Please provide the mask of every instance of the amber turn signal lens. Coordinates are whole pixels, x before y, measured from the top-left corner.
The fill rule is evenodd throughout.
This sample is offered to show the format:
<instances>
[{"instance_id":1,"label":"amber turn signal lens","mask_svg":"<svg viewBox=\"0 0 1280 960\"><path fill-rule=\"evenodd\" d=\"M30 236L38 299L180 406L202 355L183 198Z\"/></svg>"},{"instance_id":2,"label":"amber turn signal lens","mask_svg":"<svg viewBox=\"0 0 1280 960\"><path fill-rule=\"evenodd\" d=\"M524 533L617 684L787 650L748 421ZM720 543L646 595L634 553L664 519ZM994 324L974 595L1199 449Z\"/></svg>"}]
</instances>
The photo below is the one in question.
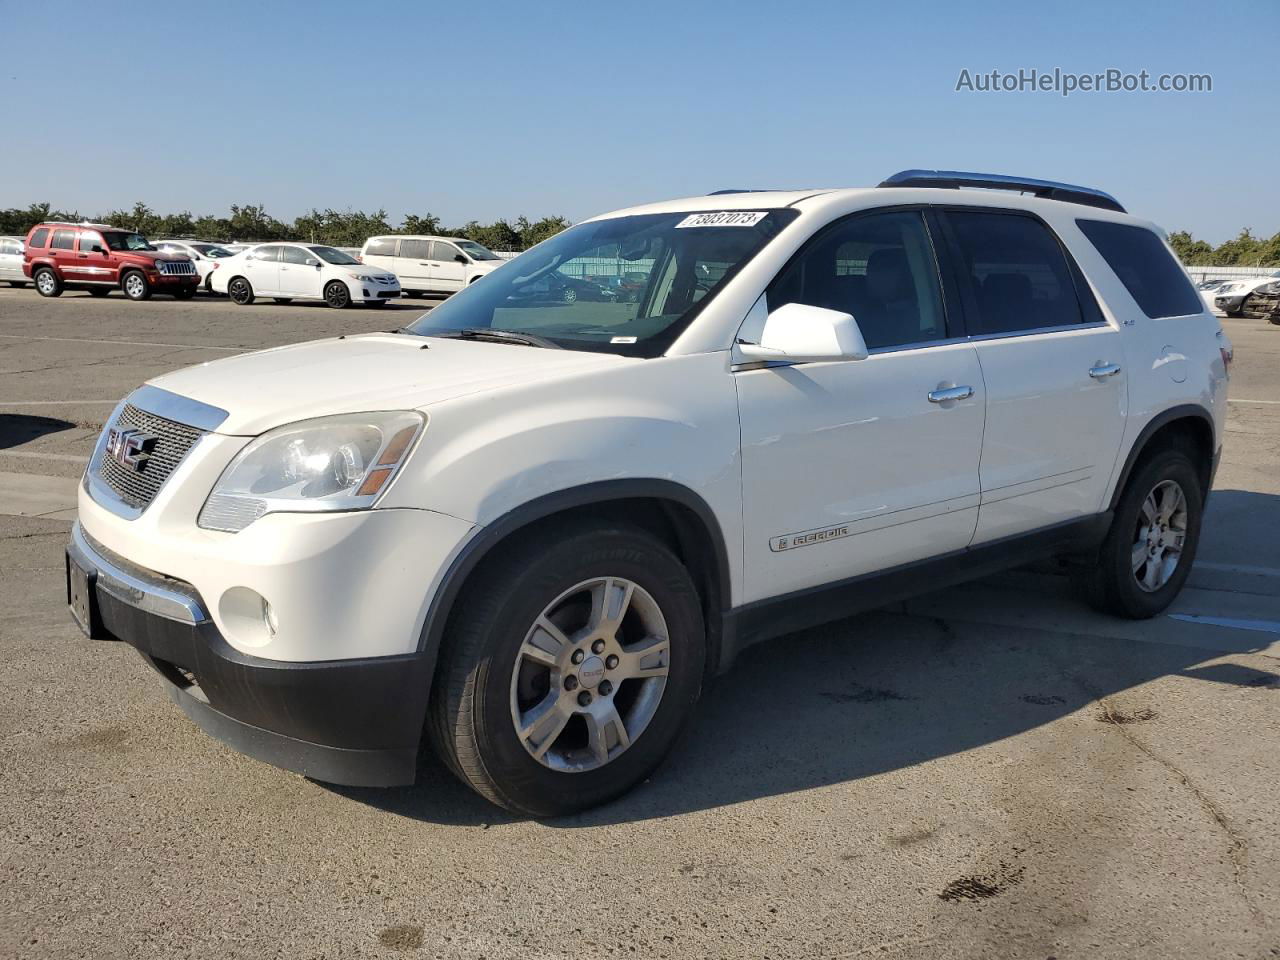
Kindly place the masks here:
<instances>
[{"instance_id":1,"label":"amber turn signal lens","mask_svg":"<svg viewBox=\"0 0 1280 960\"><path fill-rule=\"evenodd\" d=\"M377 461L377 466L387 466L399 463L418 430L416 427L405 427L392 438Z\"/></svg>"},{"instance_id":2,"label":"amber turn signal lens","mask_svg":"<svg viewBox=\"0 0 1280 960\"><path fill-rule=\"evenodd\" d=\"M393 473L392 468L381 468L370 471L357 491L356 496L370 496L379 492Z\"/></svg>"}]
</instances>

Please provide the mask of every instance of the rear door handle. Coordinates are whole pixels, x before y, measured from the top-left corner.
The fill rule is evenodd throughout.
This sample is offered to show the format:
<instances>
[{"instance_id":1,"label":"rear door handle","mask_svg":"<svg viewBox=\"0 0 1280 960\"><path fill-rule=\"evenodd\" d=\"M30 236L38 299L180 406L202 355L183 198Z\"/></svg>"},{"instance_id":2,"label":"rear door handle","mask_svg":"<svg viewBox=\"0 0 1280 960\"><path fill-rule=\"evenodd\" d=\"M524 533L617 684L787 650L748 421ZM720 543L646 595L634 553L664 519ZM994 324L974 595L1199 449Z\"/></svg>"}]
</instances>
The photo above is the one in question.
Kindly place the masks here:
<instances>
[{"instance_id":1,"label":"rear door handle","mask_svg":"<svg viewBox=\"0 0 1280 960\"><path fill-rule=\"evenodd\" d=\"M928 400L932 403L941 403L966 399L972 397L974 393L973 387L966 385L937 389L928 393Z\"/></svg>"},{"instance_id":2,"label":"rear door handle","mask_svg":"<svg viewBox=\"0 0 1280 960\"><path fill-rule=\"evenodd\" d=\"M1118 364L1112 363L1106 363L1092 367L1089 371L1089 376L1097 380L1102 380L1120 373L1122 367Z\"/></svg>"}]
</instances>

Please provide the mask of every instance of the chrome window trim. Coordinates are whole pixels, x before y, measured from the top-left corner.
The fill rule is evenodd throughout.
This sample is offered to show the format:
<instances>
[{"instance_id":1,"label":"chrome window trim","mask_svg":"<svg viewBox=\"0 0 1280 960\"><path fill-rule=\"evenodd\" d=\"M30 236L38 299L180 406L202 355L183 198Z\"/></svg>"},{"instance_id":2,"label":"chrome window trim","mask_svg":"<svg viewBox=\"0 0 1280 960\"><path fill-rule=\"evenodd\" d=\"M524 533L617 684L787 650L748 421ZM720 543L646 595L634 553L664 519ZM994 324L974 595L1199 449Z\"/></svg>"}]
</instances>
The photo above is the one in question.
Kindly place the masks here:
<instances>
[{"instance_id":1,"label":"chrome window trim","mask_svg":"<svg viewBox=\"0 0 1280 960\"><path fill-rule=\"evenodd\" d=\"M192 625L207 622L210 618L194 588L189 593L181 589L177 582L128 563L122 558L107 558L108 550L90 539L77 520L73 526L68 550L77 566L95 574L95 586L129 606L160 617Z\"/></svg>"}]
</instances>

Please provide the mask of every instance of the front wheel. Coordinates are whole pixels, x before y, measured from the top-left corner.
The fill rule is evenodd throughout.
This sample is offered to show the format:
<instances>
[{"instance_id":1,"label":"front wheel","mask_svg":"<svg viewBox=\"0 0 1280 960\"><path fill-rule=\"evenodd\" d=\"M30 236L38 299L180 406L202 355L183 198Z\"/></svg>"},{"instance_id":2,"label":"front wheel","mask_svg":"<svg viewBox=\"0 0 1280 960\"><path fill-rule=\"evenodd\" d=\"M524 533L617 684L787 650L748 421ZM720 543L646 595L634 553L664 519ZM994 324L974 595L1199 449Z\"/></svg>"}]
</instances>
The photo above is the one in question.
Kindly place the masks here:
<instances>
[{"instance_id":1,"label":"front wheel","mask_svg":"<svg viewBox=\"0 0 1280 960\"><path fill-rule=\"evenodd\" d=\"M135 301L147 300L151 294L150 286L144 275L139 271L131 271L124 276L122 283L122 289L128 298Z\"/></svg>"},{"instance_id":2,"label":"front wheel","mask_svg":"<svg viewBox=\"0 0 1280 960\"><path fill-rule=\"evenodd\" d=\"M540 528L545 536L528 535L502 552L502 556L476 573L455 606L433 694L430 736L439 754L462 780L494 803L524 816L554 816L577 812L617 797L651 774L666 755L698 697L705 663L705 636L699 596L685 567L665 544L636 527L585 525Z\"/></svg>"},{"instance_id":3,"label":"front wheel","mask_svg":"<svg viewBox=\"0 0 1280 960\"><path fill-rule=\"evenodd\" d=\"M228 283L228 296L235 303L242 306L252 304L254 300L254 293L251 285L248 280L242 277L235 277Z\"/></svg>"},{"instance_id":4,"label":"front wheel","mask_svg":"<svg viewBox=\"0 0 1280 960\"><path fill-rule=\"evenodd\" d=\"M33 278L38 293L45 297L59 297L63 291L63 284L54 271L48 268L41 268L36 271Z\"/></svg>"},{"instance_id":5,"label":"front wheel","mask_svg":"<svg viewBox=\"0 0 1280 960\"><path fill-rule=\"evenodd\" d=\"M1191 570L1200 533L1204 501L1199 476L1193 462L1182 449L1172 448L1159 452L1140 467L1130 479L1117 506L1110 529L1099 550L1096 563L1087 564L1077 572L1077 579L1087 601L1100 611L1132 619L1151 618L1165 609L1177 597Z\"/></svg>"},{"instance_id":6,"label":"front wheel","mask_svg":"<svg viewBox=\"0 0 1280 960\"><path fill-rule=\"evenodd\" d=\"M350 292L345 283L341 281L333 281L324 288L324 300L329 307L338 309L350 306L351 302Z\"/></svg>"}]
</instances>

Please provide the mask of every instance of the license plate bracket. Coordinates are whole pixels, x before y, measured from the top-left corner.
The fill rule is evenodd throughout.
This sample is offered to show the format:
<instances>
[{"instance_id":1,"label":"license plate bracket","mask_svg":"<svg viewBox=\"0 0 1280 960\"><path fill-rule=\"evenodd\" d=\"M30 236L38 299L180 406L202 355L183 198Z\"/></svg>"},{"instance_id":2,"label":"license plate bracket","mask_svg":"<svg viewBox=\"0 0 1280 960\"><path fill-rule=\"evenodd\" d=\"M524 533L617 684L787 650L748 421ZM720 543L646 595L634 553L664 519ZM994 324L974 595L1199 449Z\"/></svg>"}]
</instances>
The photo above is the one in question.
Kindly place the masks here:
<instances>
[{"instance_id":1,"label":"license plate bracket","mask_svg":"<svg viewBox=\"0 0 1280 960\"><path fill-rule=\"evenodd\" d=\"M96 572L84 569L75 560L68 551L66 559L67 600L71 614L84 634L91 639L100 638L103 634L97 602L96 579Z\"/></svg>"}]
</instances>

